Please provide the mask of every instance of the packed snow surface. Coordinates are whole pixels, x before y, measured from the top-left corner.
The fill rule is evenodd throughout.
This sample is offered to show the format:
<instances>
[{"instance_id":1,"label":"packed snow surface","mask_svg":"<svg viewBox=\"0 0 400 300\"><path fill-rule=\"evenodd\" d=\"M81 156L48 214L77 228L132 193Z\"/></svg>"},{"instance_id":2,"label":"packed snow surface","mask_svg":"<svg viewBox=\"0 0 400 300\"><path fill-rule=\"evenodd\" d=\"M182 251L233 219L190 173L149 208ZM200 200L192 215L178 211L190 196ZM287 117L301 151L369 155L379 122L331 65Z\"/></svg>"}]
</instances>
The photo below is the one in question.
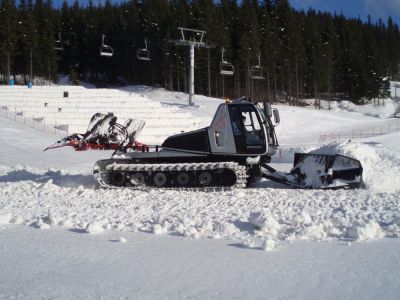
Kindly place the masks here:
<instances>
[{"instance_id":1,"label":"packed snow surface","mask_svg":"<svg viewBox=\"0 0 400 300\"><path fill-rule=\"evenodd\" d=\"M127 232L123 234L127 242L123 243L115 232L108 232L98 235L90 235L58 228L43 231L21 226L3 226L0 230L0 297L7 299L239 299L391 299L398 299L400 275L397 271L400 266L398 253L400 239L385 239L379 242L355 243L336 241L329 243L317 243L299 242L286 247L265 252L263 248L246 249L236 242L221 240L197 240L174 236ZM271 241L265 244L266 251L272 245Z\"/></svg>"},{"instance_id":2,"label":"packed snow surface","mask_svg":"<svg viewBox=\"0 0 400 300\"><path fill-rule=\"evenodd\" d=\"M156 190L100 189L91 175L92 167L96 160L111 156L110 152L102 151L75 152L71 149L64 148L42 153L43 149L61 137L42 132L11 120L0 117L0 157L0 223L6 233L14 228L11 224L23 224L47 233L62 228L81 233L94 238L112 233L119 233L115 240L119 246L133 247L131 239L134 232L146 232L159 236L175 235L195 239L226 239L235 243L238 249L260 249L272 253L284 251L295 241L344 241L350 245L354 241L368 241L385 237L400 237L400 133L364 139L355 139L338 142L319 144L319 132L323 129L362 127L388 121L367 116L362 113L352 113L341 110L328 111L280 106L282 123L277 128L278 139L283 143L280 151L273 159L272 166L280 170L289 170L294 151L308 151L327 154L343 154L360 160L364 169L363 177L366 187L358 190L307 190L291 189L279 184L264 180L247 189L203 191ZM200 96L195 98L195 107L188 107L185 94L139 86L113 90L102 90L77 88L82 99L91 99L93 93L101 94L104 99L101 108L107 113L107 103L118 99L122 94L124 101L136 100L146 104L149 110L137 118L146 121L146 126L138 139L143 137L149 141L157 141L170 134L199 128L208 125L220 100ZM63 123L70 120L86 128L91 116L97 109L95 100L87 103L93 106L85 108L86 114L79 120L66 114ZM19 90L15 93L8 87L0 99L9 103L18 98ZM60 94L66 87L43 87L38 95ZM229 294L206 294L213 299ZM130 110L121 110L125 117L132 117ZM194 296L199 298L203 295L186 293L176 296ZM175 115L180 119L170 123ZM2 237L7 241L11 238L6 235ZM398 266L398 255L394 261ZM22 237L26 234L17 230ZM257 297L263 294L249 294ZM43 295L34 294L38 299ZM312 294L317 297L322 294Z\"/></svg>"}]
</instances>

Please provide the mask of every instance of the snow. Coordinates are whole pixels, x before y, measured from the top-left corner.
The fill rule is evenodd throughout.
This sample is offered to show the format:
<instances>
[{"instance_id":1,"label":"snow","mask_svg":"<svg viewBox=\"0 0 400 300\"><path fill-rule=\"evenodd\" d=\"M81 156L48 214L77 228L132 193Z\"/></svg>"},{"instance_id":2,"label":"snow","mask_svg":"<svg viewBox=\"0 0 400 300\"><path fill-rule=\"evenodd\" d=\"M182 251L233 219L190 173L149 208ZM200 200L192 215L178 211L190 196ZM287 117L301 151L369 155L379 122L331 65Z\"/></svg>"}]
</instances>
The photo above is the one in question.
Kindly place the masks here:
<instances>
[{"instance_id":1,"label":"snow","mask_svg":"<svg viewBox=\"0 0 400 300\"><path fill-rule=\"evenodd\" d=\"M395 111L398 105L396 101L389 98L385 99L379 99L379 103L376 99L375 103L372 101L364 105L356 105L352 102L343 100L341 101L334 101L330 102L323 100L319 100L320 102L321 108L326 109L330 108L332 111L341 112L350 112L350 115L362 115L367 116L384 119L389 118ZM302 102L306 103L310 105L315 105L315 99L308 99Z\"/></svg>"},{"instance_id":2,"label":"snow","mask_svg":"<svg viewBox=\"0 0 400 300\"><path fill-rule=\"evenodd\" d=\"M381 229L380 225L376 222L374 221L370 221L364 224L357 221L356 221L354 225L350 228L349 233L349 237L356 240L366 240L379 238L384 236L384 234Z\"/></svg>"},{"instance_id":3,"label":"snow","mask_svg":"<svg viewBox=\"0 0 400 300\"><path fill-rule=\"evenodd\" d=\"M300 242L265 252L261 246L249 249L228 240L197 240L184 237L141 233L125 233L128 243L120 243L116 234L112 232L96 235L88 235L59 228L43 231L24 226L7 226L0 233L0 294L2 298L59 299L203 299L293 299L398 299L400 276L398 271L400 264L398 252L400 239L383 239L378 242L352 243L350 247L346 241L315 243Z\"/></svg>"},{"instance_id":4,"label":"snow","mask_svg":"<svg viewBox=\"0 0 400 300\"><path fill-rule=\"evenodd\" d=\"M0 115L0 246L0 297L45 298L261 298L269 298L396 299L399 292L399 274L398 238L400 234L400 132L322 144L319 139L322 130L351 130L394 122L373 116L373 107L352 107L352 112L342 107L329 111L283 106L278 106L282 122L276 129L282 148L273 159L272 167L288 171L294 151L311 151L328 154L340 153L361 160L366 188L357 190L297 190L264 180L247 189L205 192L201 191L100 189L91 174L94 161L112 155L106 151L76 152L66 148L43 152L44 148L64 136L43 131ZM168 135L207 126L221 100L196 95L194 108L187 105L187 95L143 86L134 86L115 89L100 89L64 86L33 87L28 91L20 87L0 87L0 106L20 105L15 111L26 108L25 116L45 117L84 131L94 112L114 112L122 121L129 117L145 120L146 125L138 137L138 141L159 143ZM46 111L43 101L58 101L64 113ZM71 92L68 100L62 100L62 92L67 89ZM15 104L21 96L21 104Z\"/></svg>"}]
</instances>

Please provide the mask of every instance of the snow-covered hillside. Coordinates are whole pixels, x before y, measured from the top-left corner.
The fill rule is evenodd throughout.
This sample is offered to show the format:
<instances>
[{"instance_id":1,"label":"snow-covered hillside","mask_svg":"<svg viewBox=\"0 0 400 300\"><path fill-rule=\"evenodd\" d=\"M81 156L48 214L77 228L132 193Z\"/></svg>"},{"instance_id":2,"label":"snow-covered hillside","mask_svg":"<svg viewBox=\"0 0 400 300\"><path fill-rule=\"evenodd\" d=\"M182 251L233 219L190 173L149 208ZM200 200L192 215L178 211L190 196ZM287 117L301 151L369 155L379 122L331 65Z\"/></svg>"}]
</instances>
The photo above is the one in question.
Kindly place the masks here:
<instances>
[{"instance_id":1,"label":"snow-covered hillside","mask_svg":"<svg viewBox=\"0 0 400 300\"><path fill-rule=\"evenodd\" d=\"M136 191L124 189L114 190L99 189L92 177L91 169L95 161L112 153L104 151L75 152L65 148L42 152L44 148L61 137L35 129L16 121L0 117L0 244L0 267L12 274L12 263L23 262L13 276L0 275L0 297L47 298L44 292L52 286L40 277L42 273L52 283L63 287L49 294L48 298L97 298L102 297L163 298L163 294L171 298L264 298L267 290L273 298L353 298L359 296L363 298L394 298L399 291L398 280L399 256L391 250L380 252L378 244L387 249L398 246L398 240L379 240L384 237L400 237L400 133L334 142L329 144L321 143L320 136L322 131L337 130L348 131L387 125L396 128L397 121L373 117L362 108L355 112L336 109L332 111L280 106L281 123L277 128L278 138L282 145L281 150L273 159L273 167L289 170L294 150L344 154L360 159L364 168L365 189L329 191L292 189L264 180L249 189L207 192L164 190ZM61 86L57 87L35 87L31 90L20 87L0 87L0 102L10 113L23 111L26 117L40 116L84 131L93 112L113 112L123 119L131 116L145 120L147 124L139 140L157 143L170 134L207 126L221 100L197 95L194 108L187 106L187 95L142 86L128 87L115 90ZM31 236L41 258L51 254L50 271L64 273L71 285L77 285L73 272L68 272L67 262L76 260L81 252L87 261L84 265L90 269L91 262L87 252L94 251L93 264L99 266L94 277L84 278L86 270L73 263L77 278L89 284L81 287L82 294L68 293L60 278L51 278L52 272L39 271L30 282L23 273L43 263L43 258L37 260L29 251L18 250L26 236ZM136 265L135 270L141 269L149 283L131 284L130 279L140 280L125 267L123 261L130 265L136 256L147 260ZM224 252L213 256L214 263L206 263L208 255L198 255L198 263L192 262L190 252ZM158 276L152 281L156 266L160 264L163 276L171 278L172 283L159 285L163 278ZM374 271L388 268L394 273L386 272L375 282ZM68 242L72 252L55 248L53 241L62 245ZM342 287L341 275L354 285L354 290ZM342 263L328 268L326 262L337 263L331 254L336 252ZM315 243L303 244L303 240L331 242L326 248ZM377 240L372 244L357 243L356 247L343 247L356 241ZM29 232L30 228L50 229L51 233ZM242 284L235 286L242 272L249 272ZM180 263L169 258L176 253L185 265L174 267ZM367 262L367 270L353 261L366 264L368 256L376 262ZM309 288L302 286L310 282L302 277L309 275L312 282ZM267 256L254 250L274 250ZM113 276L100 276L109 267ZM284 264L292 264L301 269L290 270ZM120 242L112 245L103 245L105 240ZM66 264L57 264L57 258L64 258ZM190 270L197 283L186 276ZM197 244L184 239L200 239ZM32 281L42 285L32 289ZM68 89L69 97L63 98L63 92ZM156 234L150 238L141 232ZM95 237L86 233L104 233ZM223 238L226 242L207 240ZM100 288L104 283L111 291ZM225 254L232 266L226 265ZM165 238L166 233L178 237ZM378 291L385 284L386 292ZM222 289L212 288L213 282ZM145 256L151 250L154 257ZM349 271L361 278L351 277ZM279 285L274 278L281 278Z\"/></svg>"}]
</instances>

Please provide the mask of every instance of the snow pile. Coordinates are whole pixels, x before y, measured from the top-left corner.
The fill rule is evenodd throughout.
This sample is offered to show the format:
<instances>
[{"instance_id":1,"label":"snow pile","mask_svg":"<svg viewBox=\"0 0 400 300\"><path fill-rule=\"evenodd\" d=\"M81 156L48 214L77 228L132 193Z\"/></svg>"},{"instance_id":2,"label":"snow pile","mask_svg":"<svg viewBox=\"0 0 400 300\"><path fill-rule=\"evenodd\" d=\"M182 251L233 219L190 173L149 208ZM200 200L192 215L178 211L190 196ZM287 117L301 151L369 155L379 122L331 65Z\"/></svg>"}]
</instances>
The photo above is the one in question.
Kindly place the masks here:
<instances>
[{"instance_id":1,"label":"snow pile","mask_svg":"<svg viewBox=\"0 0 400 300\"><path fill-rule=\"evenodd\" d=\"M168 232L168 227L164 225L165 226L159 225L161 224L158 224L154 225L152 229L152 233L157 234L164 234Z\"/></svg>"},{"instance_id":2,"label":"snow pile","mask_svg":"<svg viewBox=\"0 0 400 300\"><path fill-rule=\"evenodd\" d=\"M349 230L348 234L350 239L361 240L369 240L382 237L384 236L384 234L381 229L380 225L376 222L372 220L366 223L361 223L357 221L354 224Z\"/></svg>"},{"instance_id":3,"label":"snow pile","mask_svg":"<svg viewBox=\"0 0 400 300\"><path fill-rule=\"evenodd\" d=\"M11 219L12 219L12 215L10 213L6 213L4 214L0 214L0 225L2 224L6 224L10 223Z\"/></svg>"},{"instance_id":4,"label":"snow pile","mask_svg":"<svg viewBox=\"0 0 400 300\"><path fill-rule=\"evenodd\" d=\"M255 225L258 229L256 233L257 235L267 237L275 238L279 233L281 229L281 226L267 210L262 210L264 211L250 213L250 215L248 219L251 224Z\"/></svg>"},{"instance_id":5,"label":"snow pile","mask_svg":"<svg viewBox=\"0 0 400 300\"><path fill-rule=\"evenodd\" d=\"M261 247L262 247L263 250L267 251L271 251L275 249L275 241L272 239L268 239L264 241Z\"/></svg>"},{"instance_id":6,"label":"snow pile","mask_svg":"<svg viewBox=\"0 0 400 300\"><path fill-rule=\"evenodd\" d=\"M43 230L45 230L50 229L50 225L47 223L42 220L44 219L39 218L34 224L33 222L33 227Z\"/></svg>"},{"instance_id":7,"label":"snow pile","mask_svg":"<svg viewBox=\"0 0 400 300\"><path fill-rule=\"evenodd\" d=\"M110 230L112 227L108 220L106 219L101 220L97 219L87 224L86 222L82 222L81 227L86 227L85 230L87 233L92 234L98 234L103 232L107 229L108 230Z\"/></svg>"}]
</instances>

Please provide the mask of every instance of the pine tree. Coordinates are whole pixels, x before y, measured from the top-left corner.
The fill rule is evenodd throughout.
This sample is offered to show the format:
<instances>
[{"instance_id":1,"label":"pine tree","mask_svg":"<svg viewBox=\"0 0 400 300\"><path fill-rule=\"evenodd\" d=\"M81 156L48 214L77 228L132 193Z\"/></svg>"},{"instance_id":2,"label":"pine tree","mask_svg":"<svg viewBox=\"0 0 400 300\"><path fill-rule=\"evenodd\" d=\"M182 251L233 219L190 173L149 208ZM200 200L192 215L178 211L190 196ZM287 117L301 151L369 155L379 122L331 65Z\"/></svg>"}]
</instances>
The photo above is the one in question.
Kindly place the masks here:
<instances>
[{"instance_id":1,"label":"pine tree","mask_svg":"<svg viewBox=\"0 0 400 300\"><path fill-rule=\"evenodd\" d=\"M318 96L327 99L348 99L359 102L383 95L387 87L387 77L398 78L400 58L400 29L390 17L386 23L381 20L374 24L370 18L367 22L326 13L295 11L286 0L243 1L225 0L217 2L206 0L187 1L181 0L130 1L117 3L107 0L102 6L90 0L87 6L81 6L77 0L70 6L67 0L56 10L51 0L20 0L17 8L13 0L0 0L0 73L29 75L32 69L34 75L56 80L57 72L74 73L78 77L102 85L119 82L149 84L159 84L171 89L184 90L188 69L188 48L175 46L171 41L179 39L178 26L206 30L205 40L210 48L196 50L196 92L220 96L227 95L232 96L250 95L265 99L277 99L280 94L293 104L297 98ZM235 76L223 77L218 73L222 47L226 48L225 59L235 65ZM250 66L258 64L257 54L260 54L266 81L252 81L249 75ZM152 61L139 61L136 56L137 50L144 47L144 39L147 39ZM106 43L114 49L113 57L101 57L99 51L103 33ZM55 39L62 38L64 51L55 51Z\"/></svg>"},{"instance_id":2,"label":"pine tree","mask_svg":"<svg viewBox=\"0 0 400 300\"><path fill-rule=\"evenodd\" d=\"M13 72L13 68L14 58L18 50L16 49L17 39L16 29L18 20L17 10L16 8L15 1L11 0L2 0L0 3L0 47L1 69L1 73L6 74L6 79L9 79Z\"/></svg>"}]
</instances>

